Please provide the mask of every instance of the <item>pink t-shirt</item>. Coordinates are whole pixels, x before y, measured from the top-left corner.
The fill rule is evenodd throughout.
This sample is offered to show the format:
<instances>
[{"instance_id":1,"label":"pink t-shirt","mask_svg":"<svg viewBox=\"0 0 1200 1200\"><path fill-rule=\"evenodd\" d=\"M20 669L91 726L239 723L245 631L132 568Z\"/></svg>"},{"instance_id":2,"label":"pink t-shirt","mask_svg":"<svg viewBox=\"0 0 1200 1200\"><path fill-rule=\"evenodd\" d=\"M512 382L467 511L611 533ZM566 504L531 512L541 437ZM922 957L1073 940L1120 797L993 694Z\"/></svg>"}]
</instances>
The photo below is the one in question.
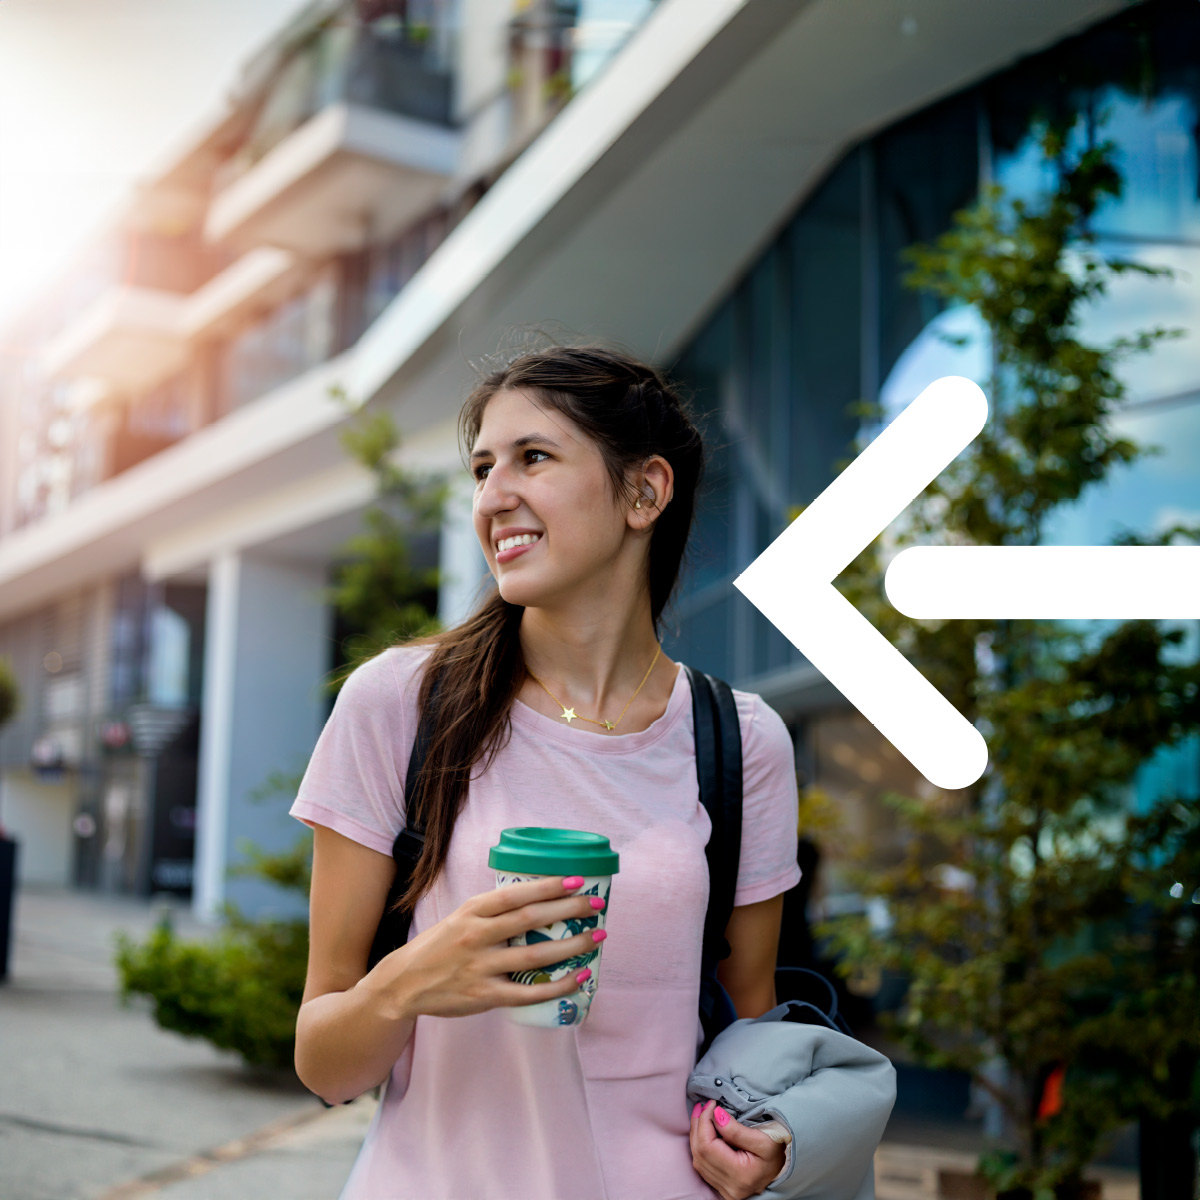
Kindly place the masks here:
<instances>
[{"instance_id":1,"label":"pink t-shirt","mask_svg":"<svg viewBox=\"0 0 1200 1200\"><path fill-rule=\"evenodd\" d=\"M414 911L412 936L445 917L467 899L496 886L486 857L504 827L528 825L577 828L603 833L621 857L613 882L596 998L583 1025L550 1029L517 1026L499 1009L459 1018L418 1017L412 1038L391 1072L383 1097L342 1195L342 1200L708 1200L717 1195L692 1168L685 1089L701 1036L697 1014L703 920L709 895L705 847L712 826L697 794L690 687L680 668L665 713L644 731L620 735L591 734L514 702L511 740L471 787L457 821L445 869ZM416 696L429 647L391 648L356 669L343 685L290 812L305 823L323 825L385 855L404 822L403 784L417 721ZM743 839L735 904L743 905L773 897L799 882L796 854L797 799L792 742L780 717L756 695L735 692L743 739L744 775Z\"/></svg>"}]
</instances>

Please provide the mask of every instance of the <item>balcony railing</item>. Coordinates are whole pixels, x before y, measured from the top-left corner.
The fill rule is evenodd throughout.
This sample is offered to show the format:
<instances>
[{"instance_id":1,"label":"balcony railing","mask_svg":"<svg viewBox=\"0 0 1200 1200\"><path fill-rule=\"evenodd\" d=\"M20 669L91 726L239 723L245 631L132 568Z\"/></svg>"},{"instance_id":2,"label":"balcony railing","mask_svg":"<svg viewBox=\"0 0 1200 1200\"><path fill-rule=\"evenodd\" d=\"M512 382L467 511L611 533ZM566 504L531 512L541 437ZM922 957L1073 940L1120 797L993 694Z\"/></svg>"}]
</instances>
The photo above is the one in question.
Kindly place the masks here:
<instances>
[{"instance_id":1,"label":"balcony railing","mask_svg":"<svg viewBox=\"0 0 1200 1200\"><path fill-rule=\"evenodd\" d=\"M428 27L393 25L384 20L362 25L344 19L320 30L283 65L265 93L257 118L241 148L220 168L213 182L217 193L232 185L323 109L340 101L446 127L453 126L454 81L449 31L420 32Z\"/></svg>"},{"instance_id":2,"label":"balcony railing","mask_svg":"<svg viewBox=\"0 0 1200 1200\"><path fill-rule=\"evenodd\" d=\"M389 38L377 34L361 41L356 48L353 64L345 88L345 97L349 102L444 126L454 125L454 78L442 53L435 52L426 41L415 43L400 36Z\"/></svg>"},{"instance_id":3,"label":"balcony railing","mask_svg":"<svg viewBox=\"0 0 1200 1200\"><path fill-rule=\"evenodd\" d=\"M329 105L273 148L269 155L214 196L205 227L210 239L248 246L267 244L284 247L315 260L364 247L368 240L386 240L413 223L437 203L458 162L460 136L456 131L371 108L340 102Z\"/></svg>"}]
</instances>

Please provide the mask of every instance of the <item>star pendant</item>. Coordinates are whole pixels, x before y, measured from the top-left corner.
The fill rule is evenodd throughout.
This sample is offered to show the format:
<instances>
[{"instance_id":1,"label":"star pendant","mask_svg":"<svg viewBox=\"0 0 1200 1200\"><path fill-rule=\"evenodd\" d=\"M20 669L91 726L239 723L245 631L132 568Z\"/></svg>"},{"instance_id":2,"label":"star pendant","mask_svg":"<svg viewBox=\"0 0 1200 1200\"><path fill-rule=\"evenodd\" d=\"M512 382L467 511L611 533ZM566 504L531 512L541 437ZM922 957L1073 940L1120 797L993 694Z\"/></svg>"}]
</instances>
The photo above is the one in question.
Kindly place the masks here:
<instances>
[{"instance_id":1,"label":"star pendant","mask_svg":"<svg viewBox=\"0 0 1200 1200\"><path fill-rule=\"evenodd\" d=\"M569 724L572 720L577 718L574 708L566 708L565 705L563 709L562 718Z\"/></svg>"},{"instance_id":2,"label":"star pendant","mask_svg":"<svg viewBox=\"0 0 1200 1200\"><path fill-rule=\"evenodd\" d=\"M615 728L615 724L605 720L601 722L606 729L611 730Z\"/></svg>"}]
</instances>

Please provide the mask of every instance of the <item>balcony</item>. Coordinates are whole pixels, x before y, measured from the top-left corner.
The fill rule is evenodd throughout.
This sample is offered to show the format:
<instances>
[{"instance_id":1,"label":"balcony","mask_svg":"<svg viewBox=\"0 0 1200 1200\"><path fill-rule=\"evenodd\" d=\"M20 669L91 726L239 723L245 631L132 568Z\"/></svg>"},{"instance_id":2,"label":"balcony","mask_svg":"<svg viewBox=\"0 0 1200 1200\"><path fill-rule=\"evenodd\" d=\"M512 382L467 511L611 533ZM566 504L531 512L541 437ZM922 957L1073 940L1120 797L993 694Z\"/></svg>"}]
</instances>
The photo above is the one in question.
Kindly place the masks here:
<instances>
[{"instance_id":1,"label":"balcony","mask_svg":"<svg viewBox=\"0 0 1200 1200\"><path fill-rule=\"evenodd\" d=\"M176 293L138 286L118 286L107 291L50 341L44 350L43 367L51 378L101 380L116 392L129 393L147 390L181 369L187 358L187 345L183 332L187 298Z\"/></svg>"},{"instance_id":2,"label":"balcony","mask_svg":"<svg viewBox=\"0 0 1200 1200\"><path fill-rule=\"evenodd\" d=\"M282 302L296 287L304 266L291 253L274 247L259 247L243 255L193 294L188 300L183 321L184 334L189 337L222 337L232 335L261 312Z\"/></svg>"},{"instance_id":3,"label":"balcony","mask_svg":"<svg viewBox=\"0 0 1200 1200\"><path fill-rule=\"evenodd\" d=\"M113 286L66 326L46 347L42 363L49 378L74 381L71 391L71 407L86 408L108 394L140 395L178 373L185 366L193 339L231 336L259 315L284 301L297 287L304 267L289 252L269 247L261 247L242 256L190 296L143 287Z\"/></svg>"},{"instance_id":4,"label":"balcony","mask_svg":"<svg viewBox=\"0 0 1200 1200\"><path fill-rule=\"evenodd\" d=\"M436 203L455 169L461 136L454 130L406 116L344 103L329 105L277 144L258 162L233 179L215 197L209 210L205 236L214 241L229 241L236 245L271 245L316 258L360 248L365 242L387 239L403 230Z\"/></svg>"}]
</instances>

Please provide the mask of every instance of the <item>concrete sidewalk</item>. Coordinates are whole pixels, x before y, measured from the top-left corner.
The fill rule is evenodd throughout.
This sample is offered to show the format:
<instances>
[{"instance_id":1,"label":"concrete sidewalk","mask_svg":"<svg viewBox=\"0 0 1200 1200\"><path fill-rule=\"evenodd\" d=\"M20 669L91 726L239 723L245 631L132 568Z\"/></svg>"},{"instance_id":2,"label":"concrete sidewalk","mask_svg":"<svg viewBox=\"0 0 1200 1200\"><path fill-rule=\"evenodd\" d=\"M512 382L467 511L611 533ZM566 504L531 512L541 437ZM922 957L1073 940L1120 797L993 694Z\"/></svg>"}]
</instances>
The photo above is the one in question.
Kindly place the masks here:
<instances>
[{"instance_id":1,"label":"concrete sidewalk","mask_svg":"<svg viewBox=\"0 0 1200 1200\"><path fill-rule=\"evenodd\" d=\"M143 1005L121 1008L112 957L117 929L140 937L152 928L161 910L143 901L28 887L17 896L14 952L8 981L0 987L0 1196L5 1200L91 1200L108 1195L241 1198L272 1196L287 1200L329 1200L340 1192L370 1117L371 1100L327 1111L292 1077L245 1070L236 1056L158 1029ZM175 910L176 928L190 936L204 936L186 910ZM122 1185L145 1178L136 1191Z\"/></svg>"},{"instance_id":2,"label":"concrete sidewalk","mask_svg":"<svg viewBox=\"0 0 1200 1200\"><path fill-rule=\"evenodd\" d=\"M370 1096L328 1111L292 1077L245 1070L236 1056L158 1029L143 1006L120 1007L113 961L113 936L118 929L140 937L152 928L161 910L144 902L59 890L25 889L17 899L15 960L8 984L0 985L0 1199L8 1200L236 1200L336 1200L376 1107ZM938 1146L883 1142L876 1159L877 1200L938 1200L941 1170L971 1170L975 1156L947 1135ZM1093 1173L1104 1181L1104 1200L1138 1200L1134 1175L1109 1169ZM175 909L176 928L186 936L205 936L185 909Z\"/></svg>"}]
</instances>

